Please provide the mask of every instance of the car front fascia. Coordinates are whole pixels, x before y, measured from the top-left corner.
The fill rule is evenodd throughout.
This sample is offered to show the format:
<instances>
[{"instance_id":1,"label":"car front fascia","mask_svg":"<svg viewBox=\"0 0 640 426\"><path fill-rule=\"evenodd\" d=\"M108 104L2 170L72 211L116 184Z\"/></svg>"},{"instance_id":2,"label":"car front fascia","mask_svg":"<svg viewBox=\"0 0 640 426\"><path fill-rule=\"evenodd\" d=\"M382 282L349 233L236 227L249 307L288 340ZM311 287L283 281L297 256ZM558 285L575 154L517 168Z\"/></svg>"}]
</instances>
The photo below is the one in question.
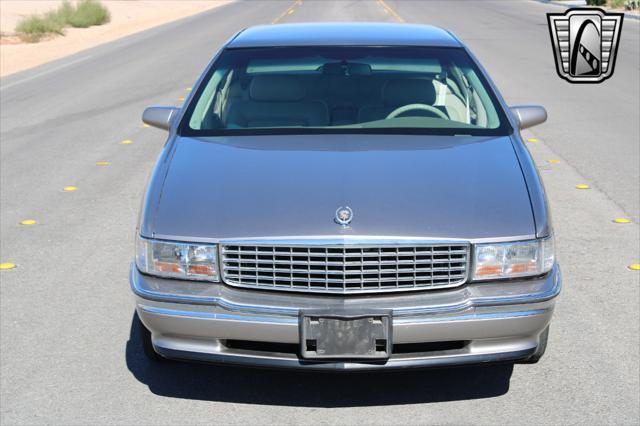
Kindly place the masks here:
<instances>
[{"instance_id":1,"label":"car front fascia","mask_svg":"<svg viewBox=\"0 0 640 426\"><path fill-rule=\"evenodd\" d=\"M332 371L429 367L523 360L535 353L542 332L549 324L562 283L561 274L557 264L549 273L539 277L467 284L461 287L445 290L345 297L326 295L302 294L248 290L219 284L166 279L141 274L132 263L130 275L131 287L136 296L136 308L141 321L152 331L154 349L166 358L267 367L275 367ZM224 343L229 339L252 340L296 345L299 338L298 322L301 311L319 307L339 315L357 310L373 312L388 309L392 310L394 344L463 339L469 344L459 351L392 356L386 360L375 362L340 360L332 362L318 362L301 359L298 355L263 352L249 352L227 348Z\"/></svg>"}]
</instances>

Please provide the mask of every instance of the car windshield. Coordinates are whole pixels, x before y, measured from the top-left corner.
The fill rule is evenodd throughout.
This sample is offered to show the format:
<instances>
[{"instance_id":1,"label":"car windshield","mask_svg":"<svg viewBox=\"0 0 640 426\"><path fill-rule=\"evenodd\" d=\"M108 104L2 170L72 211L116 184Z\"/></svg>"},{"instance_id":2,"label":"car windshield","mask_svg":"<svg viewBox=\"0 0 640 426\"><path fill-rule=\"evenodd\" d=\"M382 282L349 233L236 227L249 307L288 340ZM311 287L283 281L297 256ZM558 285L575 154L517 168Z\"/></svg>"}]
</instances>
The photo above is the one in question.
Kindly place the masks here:
<instances>
[{"instance_id":1,"label":"car windshield","mask_svg":"<svg viewBox=\"0 0 640 426\"><path fill-rule=\"evenodd\" d=\"M188 106L180 128L182 134L193 136L298 133L391 133L498 135L506 134L510 128L492 90L465 50L460 48L394 47L311 47L232 48L224 50L207 73Z\"/></svg>"}]
</instances>

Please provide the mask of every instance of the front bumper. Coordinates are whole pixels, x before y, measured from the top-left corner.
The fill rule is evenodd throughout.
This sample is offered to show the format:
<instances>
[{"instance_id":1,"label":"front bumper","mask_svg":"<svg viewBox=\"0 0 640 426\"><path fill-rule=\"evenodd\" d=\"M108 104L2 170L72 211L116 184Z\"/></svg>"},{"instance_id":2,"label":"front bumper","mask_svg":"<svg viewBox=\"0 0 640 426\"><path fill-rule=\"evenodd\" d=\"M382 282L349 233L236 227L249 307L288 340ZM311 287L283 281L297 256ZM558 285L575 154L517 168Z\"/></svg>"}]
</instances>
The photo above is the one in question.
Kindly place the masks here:
<instances>
[{"instance_id":1,"label":"front bumper","mask_svg":"<svg viewBox=\"0 0 640 426\"><path fill-rule=\"evenodd\" d=\"M136 295L137 311L142 322L151 332L154 349L166 358L271 367L285 367L324 370L350 370L419 367L472 364L525 359L535 353L540 335L548 325L554 309L554 300L561 290L561 275L558 265L548 274L541 278L470 284L459 288L439 291L423 291L411 293L340 297L336 296L299 294L237 289L220 284L171 280L142 275L133 264L130 275L131 287ZM311 361L300 358L296 349L299 342L299 311L312 309L328 310L337 315L358 311L390 310L392 314L392 331L394 351L388 360L381 361ZM410 348L396 353L395 348Z\"/></svg>"}]
</instances>

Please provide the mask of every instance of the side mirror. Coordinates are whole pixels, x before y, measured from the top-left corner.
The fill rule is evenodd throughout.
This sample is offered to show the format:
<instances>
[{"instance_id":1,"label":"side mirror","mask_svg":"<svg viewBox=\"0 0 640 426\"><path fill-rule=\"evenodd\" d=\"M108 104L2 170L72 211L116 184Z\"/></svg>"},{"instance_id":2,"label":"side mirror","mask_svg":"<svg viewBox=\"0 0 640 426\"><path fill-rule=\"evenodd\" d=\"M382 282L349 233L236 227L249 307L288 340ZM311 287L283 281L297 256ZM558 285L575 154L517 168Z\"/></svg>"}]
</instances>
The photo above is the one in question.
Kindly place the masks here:
<instances>
[{"instance_id":1,"label":"side mirror","mask_svg":"<svg viewBox=\"0 0 640 426\"><path fill-rule=\"evenodd\" d=\"M518 124L520 130L532 127L547 121L547 113L544 107L537 105L516 105L516 106L509 107Z\"/></svg>"},{"instance_id":2,"label":"side mirror","mask_svg":"<svg viewBox=\"0 0 640 426\"><path fill-rule=\"evenodd\" d=\"M165 130L170 130L174 119L177 115L179 109L174 107L156 106L152 106L145 109L142 116L142 121L147 124L154 127Z\"/></svg>"}]
</instances>

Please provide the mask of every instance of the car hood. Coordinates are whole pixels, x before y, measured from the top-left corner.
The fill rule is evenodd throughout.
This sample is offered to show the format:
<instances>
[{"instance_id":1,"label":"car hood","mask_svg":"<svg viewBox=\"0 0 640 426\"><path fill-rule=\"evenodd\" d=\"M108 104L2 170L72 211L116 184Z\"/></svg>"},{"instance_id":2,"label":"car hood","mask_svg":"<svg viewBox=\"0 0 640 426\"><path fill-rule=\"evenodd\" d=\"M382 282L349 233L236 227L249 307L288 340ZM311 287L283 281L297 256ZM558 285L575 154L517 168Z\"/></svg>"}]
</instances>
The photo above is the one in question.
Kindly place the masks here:
<instances>
[{"instance_id":1,"label":"car hood","mask_svg":"<svg viewBox=\"0 0 640 426\"><path fill-rule=\"evenodd\" d=\"M174 145L159 201L147 227L158 238L199 241L236 238L342 236L409 237L443 239L528 238L535 235L534 219L526 185L509 137L369 135L280 135L276 136L246 136L203 138L179 138ZM336 209L348 205L353 211L353 219L349 227L343 227L334 222Z\"/></svg>"}]
</instances>

